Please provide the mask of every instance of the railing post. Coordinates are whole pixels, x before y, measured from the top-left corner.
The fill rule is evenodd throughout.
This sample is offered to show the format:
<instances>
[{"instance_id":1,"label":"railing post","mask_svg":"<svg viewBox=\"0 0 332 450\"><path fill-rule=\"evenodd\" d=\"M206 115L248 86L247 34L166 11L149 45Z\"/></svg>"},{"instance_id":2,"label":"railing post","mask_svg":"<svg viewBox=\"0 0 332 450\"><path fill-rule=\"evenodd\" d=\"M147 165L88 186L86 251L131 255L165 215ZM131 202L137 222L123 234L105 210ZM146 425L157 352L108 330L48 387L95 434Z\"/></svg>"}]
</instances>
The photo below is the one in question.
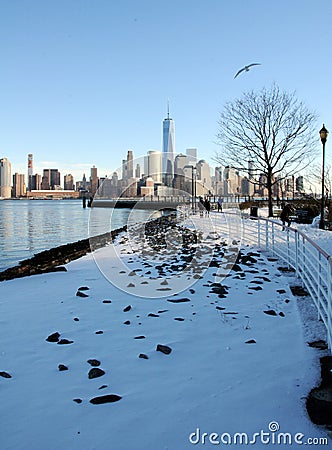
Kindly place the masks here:
<instances>
[{"instance_id":1,"label":"railing post","mask_svg":"<svg viewBox=\"0 0 332 450\"><path fill-rule=\"evenodd\" d=\"M260 249L261 246L261 221L259 217L258 220L258 229L257 244Z\"/></svg>"},{"instance_id":2,"label":"railing post","mask_svg":"<svg viewBox=\"0 0 332 450\"><path fill-rule=\"evenodd\" d=\"M327 335L328 345L331 352L332 350L332 268L331 259L329 258L327 262L329 264L328 277L328 305L328 330Z\"/></svg>"},{"instance_id":3,"label":"railing post","mask_svg":"<svg viewBox=\"0 0 332 450\"><path fill-rule=\"evenodd\" d=\"M299 241L299 235L296 229L295 234L295 267L297 278L299 275L298 271L299 269L299 244L298 239Z\"/></svg>"},{"instance_id":4,"label":"railing post","mask_svg":"<svg viewBox=\"0 0 332 450\"><path fill-rule=\"evenodd\" d=\"M269 225L268 221L266 221L265 234L265 244L266 250L267 252L269 247L268 243L269 245L268 230L268 225Z\"/></svg>"}]
</instances>

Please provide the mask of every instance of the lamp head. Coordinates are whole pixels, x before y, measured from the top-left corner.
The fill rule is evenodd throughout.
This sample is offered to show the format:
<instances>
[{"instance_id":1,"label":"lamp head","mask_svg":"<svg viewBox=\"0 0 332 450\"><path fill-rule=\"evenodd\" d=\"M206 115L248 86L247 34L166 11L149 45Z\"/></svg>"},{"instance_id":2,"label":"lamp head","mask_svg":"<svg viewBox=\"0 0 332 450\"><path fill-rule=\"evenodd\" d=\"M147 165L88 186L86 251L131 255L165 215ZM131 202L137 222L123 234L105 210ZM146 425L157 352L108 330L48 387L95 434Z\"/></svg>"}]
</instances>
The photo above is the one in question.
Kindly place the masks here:
<instances>
[{"instance_id":1,"label":"lamp head","mask_svg":"<svg viewBox=\"0 0 332 450\"><path fill-rule=\"evenodd\" d=\"M319 132L322 144L323 143L325 143L327 139L328 133L329 133L327 129L326 130L324 123L323 126L321 130Z\"/></svg>"}]
</instances>

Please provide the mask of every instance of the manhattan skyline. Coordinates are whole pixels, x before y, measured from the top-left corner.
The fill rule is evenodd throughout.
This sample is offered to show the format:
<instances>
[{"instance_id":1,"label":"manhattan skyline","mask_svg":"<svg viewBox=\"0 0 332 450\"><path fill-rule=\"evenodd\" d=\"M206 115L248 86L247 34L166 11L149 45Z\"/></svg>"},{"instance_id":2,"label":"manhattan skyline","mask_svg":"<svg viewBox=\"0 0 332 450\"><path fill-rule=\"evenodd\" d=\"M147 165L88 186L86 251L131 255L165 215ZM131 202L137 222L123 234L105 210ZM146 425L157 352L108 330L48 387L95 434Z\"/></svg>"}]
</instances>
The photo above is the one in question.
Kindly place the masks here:
<instances>
[{"instance_id":1,"label":"manhattan skyline","mask_svg":"<svg viewBox=\"0 0 332 450\"><path fill-rule=\"evenodd\" d=\"M0 122L1 126L0 155L10 159L16 172L26 173L26 155L33 152L35 172L41 172L43 167L57 167L63 173L72 173L77 180L95 164L102 176L109 175L119 167L119 155L133 149L137 158L152 150L162 150L162 121L165 117L167 102L169 98L171 115L176 123L176 154L188 148L197 148L201 158L213 165L212 159L219 147L215 144L219 114L225 102L239 97L248 90L258 90L275 82L284 90L292 92L318 115L317 135L323 121L328 129L332 129L332 94L329 88L330 61L327 56L332 38L331 26L332 6L328 0L281 2L268 4L262 0L228 2L212 0L202 3L197 0L168 1L168 9L160 2L124 0L121 4L99 0L95 3L60 0L56 3L35 0L28 2L15 0L0 3L2 69L0 73L1 94ZM260 66L234 79L234 72L253 61L261 62ZM327 142L327 162L331 159Z\"/></svg>"}]
</instances>

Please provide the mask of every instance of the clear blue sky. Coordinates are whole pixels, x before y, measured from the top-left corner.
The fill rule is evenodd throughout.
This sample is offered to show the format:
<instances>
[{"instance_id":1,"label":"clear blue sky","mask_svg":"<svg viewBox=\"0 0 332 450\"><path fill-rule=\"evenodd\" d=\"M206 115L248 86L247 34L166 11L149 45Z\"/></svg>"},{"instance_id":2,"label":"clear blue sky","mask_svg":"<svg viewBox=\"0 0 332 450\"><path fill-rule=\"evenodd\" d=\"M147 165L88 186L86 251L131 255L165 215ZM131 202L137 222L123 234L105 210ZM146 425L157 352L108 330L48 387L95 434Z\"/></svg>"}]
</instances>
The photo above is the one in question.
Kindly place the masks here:
<instances>
[{"instance_id":1,"label":"clear blue sky","mask_svg":"<svg viewBox=\"0 0 332 450\"><path fill-rule=\"evenodd\" d=\"M162 121L166 115L168 98L170 102L170 113L175 122L176 151L181 152L190 147L197 147L200 158L210 161L218 148L215 143L218 115L226 101L237 98L245 91L269 86L274 82L287 91L296 91L297 97L319 115L317 134L323 122L331 133L326 152L332 151L332 91L331 87L332 51L332 0L232 0L120 0L0 0L0 157L9 157L15 172L27 173L27 153L34 153L35 172L49 167L61 169L61 175L73 172L76 180L94 164L98 167L100 176L109 175L119 166L128 149L133 149L135 158L144 155L150 149L161 149ZM251 62L262 63L234 80L234 75L239 68Z\"/></svg>"}]
</instances>

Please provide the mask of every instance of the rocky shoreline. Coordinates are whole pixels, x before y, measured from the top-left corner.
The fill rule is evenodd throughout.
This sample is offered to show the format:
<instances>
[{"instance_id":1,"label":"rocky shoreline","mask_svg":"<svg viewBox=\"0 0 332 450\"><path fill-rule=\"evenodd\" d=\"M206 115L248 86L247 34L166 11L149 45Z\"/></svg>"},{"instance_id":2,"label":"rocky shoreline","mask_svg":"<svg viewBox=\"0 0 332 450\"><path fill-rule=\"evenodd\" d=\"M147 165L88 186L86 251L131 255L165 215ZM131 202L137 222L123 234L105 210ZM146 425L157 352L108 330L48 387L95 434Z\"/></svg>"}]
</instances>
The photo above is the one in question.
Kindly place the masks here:
<instances>
[{"instance_id":1,"label":"rocky shoreline","mask_svg":"<svg viewBox=\"0 0 332 450\"><path fill-rule=\"evenodd\" d=\"M104 246L111 242L121 233L126 231L127 227L125 226L108 233L66 244L46 250L36 254L31 258L19 262L17 266L12 267L0 272L0 282L17 278L50 272L67 271L63 264L67 264L71 261L78 259L91 252L91 248L96 249Z\"/></svg>"}]
</instances>

